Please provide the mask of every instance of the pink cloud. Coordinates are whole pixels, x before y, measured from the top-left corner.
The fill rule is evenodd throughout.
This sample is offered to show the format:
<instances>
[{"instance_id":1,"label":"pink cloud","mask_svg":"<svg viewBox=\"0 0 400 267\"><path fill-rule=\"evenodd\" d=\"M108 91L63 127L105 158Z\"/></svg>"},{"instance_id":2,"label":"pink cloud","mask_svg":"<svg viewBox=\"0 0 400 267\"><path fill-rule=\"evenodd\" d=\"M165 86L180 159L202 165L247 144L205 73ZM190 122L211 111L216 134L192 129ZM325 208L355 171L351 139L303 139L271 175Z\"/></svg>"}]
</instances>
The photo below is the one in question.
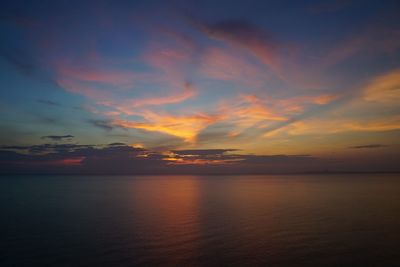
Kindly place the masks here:
<instances>
[{"instance_id":1,"label":"pink cloud","mask_svg":"<svg viewBox=\"0 0 400 267\"><path fill-rule=\"evenodd\" d=\"M57 71L58 75L62 77L66 77L70 79L88 82L94 82L103 83L116 86L122 87L129 86L133 86L134 83L138 76L137 74L131 71L121 70L108 70L96 68L89 68L80 66L76 66L59 64Z\"/></svg>"},{"instance_id":2,"label":"pink cloud","mask_svg":"<svg viewBox=\"0 0 400 267\"><path fill-rule=\"evenodd\" d=\"M260 61L271 68L278 76L282 77L281 68L281 63L278 54L278 45L265 31L253 25L246 21L238 20L228 20L213 24L207 24L197 21L193 22L194 25L209 37L223 42L234 47L243 49L255 57Z\"/></svg>"},{"instance_id":3,"label":"pink cloud","mask_svg":"<svg viewBox=\"0 0 400 267\"><path fill-rule=\"evenodd\" d=\"M208 77L224 81L239 82L252 87L259 87L263 85L268 77L266 70L252 63L243 54L214 47L205 50L200 68L201 68L200 72Z\"/></svg>"}]
</instances>

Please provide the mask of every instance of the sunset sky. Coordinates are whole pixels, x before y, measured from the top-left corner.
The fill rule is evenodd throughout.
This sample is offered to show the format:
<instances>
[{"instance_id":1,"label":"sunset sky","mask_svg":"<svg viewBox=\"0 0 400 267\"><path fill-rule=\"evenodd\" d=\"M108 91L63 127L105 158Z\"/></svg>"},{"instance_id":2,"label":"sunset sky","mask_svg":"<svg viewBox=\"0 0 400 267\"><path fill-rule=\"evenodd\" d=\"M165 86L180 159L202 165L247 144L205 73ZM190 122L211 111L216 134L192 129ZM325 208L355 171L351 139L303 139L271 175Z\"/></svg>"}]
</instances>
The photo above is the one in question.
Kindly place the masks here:
<instances>
[{"instance_id":1,"label":"sunset sky","mask_svg":"<svg viewBox=\"0 0 400 267\"><path fill-rule=\"evenodd\" d=\"M228 173L242 172L259 173L338 171L400 171L400 11L399 1L330 0L326 1L277 0L273 1L3 1L0 14L0 165L2 172L119 173L167 173L171 172Z\"/></svg>"}]
</instances>

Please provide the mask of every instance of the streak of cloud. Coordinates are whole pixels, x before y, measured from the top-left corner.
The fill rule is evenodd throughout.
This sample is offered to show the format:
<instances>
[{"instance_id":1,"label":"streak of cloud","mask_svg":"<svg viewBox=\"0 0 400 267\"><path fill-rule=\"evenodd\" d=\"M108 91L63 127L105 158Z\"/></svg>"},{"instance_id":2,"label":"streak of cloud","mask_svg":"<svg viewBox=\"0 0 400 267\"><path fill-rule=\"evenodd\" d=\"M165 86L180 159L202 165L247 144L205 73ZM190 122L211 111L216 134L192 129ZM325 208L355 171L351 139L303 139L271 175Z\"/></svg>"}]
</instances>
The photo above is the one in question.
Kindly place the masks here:
<instances>
[{"instance_id":1,"label":"streak of cloud","mask_svg":"<svg viewBox=\"0 0 400 267\"><path fill-rule=\"evenodd\" d=\"M191 20L194 26L211 38L225 42L229 44L246 50L256 57L262 62L279 74L280 70L280 63L278 59L276 51L278 46L276 42L263 30L247 21L248 20L231 19L233 20L225 20L212 24L208 24L195 20Z\"/></svg>"},{"instance_id":2,"label":"streak of cloud","mask_svg":"<svg viewBox=\"0 0 400 267\"><path fill-rule=\"evenodd\" d=\"M387 147L386 145L378 144L367 144L369 145L364 145L352 146L348 148L355 149L371 149L378 148Z\"/></svg>"},{"instance_id":3,"label":"streak of cloud","mask_svg":"<svg viewBox=\"0 0 400 267\"><path fill-rule=\"evenodd\" d=\"M74 138L74 136L72 135L50 135L46 136L42 136L41 139L48 139L54 141L59 141L70 140Z\"/></svg>"}]
</instances>

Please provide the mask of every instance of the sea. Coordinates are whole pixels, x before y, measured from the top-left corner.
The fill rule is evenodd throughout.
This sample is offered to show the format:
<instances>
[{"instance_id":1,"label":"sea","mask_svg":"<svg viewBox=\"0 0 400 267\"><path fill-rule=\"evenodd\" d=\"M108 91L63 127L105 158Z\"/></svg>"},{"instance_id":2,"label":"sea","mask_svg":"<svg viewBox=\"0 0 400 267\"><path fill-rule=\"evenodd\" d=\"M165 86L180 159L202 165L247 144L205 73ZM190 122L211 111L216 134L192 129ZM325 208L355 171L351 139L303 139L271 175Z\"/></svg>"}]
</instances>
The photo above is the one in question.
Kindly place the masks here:
<instances>
[{"instance_id":1,"label":"sea","mask_svg":"<svg viewBox=\"0 0 400 267\"><path fill-rule=\"evenodd\" d=\"M58 175L0 176L0 266L223 266L400 266L400 174L314 174L310 175L276 175L198 176L194 175L166 176L66 176Z\"/></svg>"}]
</instances>

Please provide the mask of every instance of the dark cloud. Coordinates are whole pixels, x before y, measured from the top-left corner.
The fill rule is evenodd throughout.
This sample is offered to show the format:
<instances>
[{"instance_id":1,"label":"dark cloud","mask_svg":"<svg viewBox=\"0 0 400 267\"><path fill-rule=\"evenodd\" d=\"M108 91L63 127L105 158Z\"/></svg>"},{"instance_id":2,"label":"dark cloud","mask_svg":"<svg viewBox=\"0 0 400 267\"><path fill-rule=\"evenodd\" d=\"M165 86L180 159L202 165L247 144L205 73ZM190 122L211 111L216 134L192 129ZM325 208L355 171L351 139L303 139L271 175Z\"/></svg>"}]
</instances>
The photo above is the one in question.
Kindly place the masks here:
<instances>
[{"instance_id":1,"label":"dark cloud","mask_svg":"<svg viewBox=\"0 0 400 267\"><path fill-rule=\"evenodd\" d=\"M271 39L267 33L262 29L256 26L247 20L243 19L230 19L226 20L223 20L213 24L209 24L198 21L194 21L194 25L203 32L207 35L212 38L220 39L228 41L248 47L252 45L252 43L256 43L268 46L273 46Z\"/></svg>"},{"instance_id":2,"label":"dark cloud","mask_svg":"<svg viewBox=\"0 0 400 267\"><path fill-rule=\"evenodd\" d=\"M70 140L75 137L72 135L50 135L46 136L42 136L41 139L49 139L55 141Z\"/></svg>"},{"instance_id":3,"label":"dark cloud","mask_svg":"<svg viewBox=\"0 0 400 267\"><path fill-rule=\"evenodd\" d=\"M90 147L94 147L93 145L89 145L69 144L39 144L41 145L21 146L8 146L6 145L0 146L0 150L5 150L18 151L25 150L30 153L36 154L37 153L52 153L57 152L72 151L78 149L86 148Z\"/></svg>"},{"instance_id":4,"label":"dark cloud","mask_svg":"<svg viewBox=\"0 0 400 267\"><path fill-rule=\"evenodd\" d=\"M111 121L107 120L91 119L87 120L88 123L94 126L107 131L110 131L117 127L117 126L113 125ZM119 125L118 127L121 128Z\"/></svg>"},{"instance_id":5,"label":"dark cloud","mask_svg":"<svg viewBox=\"0 0 400 267\"><path fill-rule=\"evenodd\" d=\"M378 148L387 147L387 145L377 144L366 144L368 145L364 145L352 146L348 148L355 149L367 149Z\"/></svg>"},{"instance_id":6,"label":"dark cloud","mask_svg":"<svg viewBox=\"0 0 400 267\"><path fill-rule=\"evenodd\" d=\"M0 149L4 149L9 150L7 149L14 150L26 150L32 147L30 146L9 146L3 145L5 146L0 146Z\"/></svg>"},{"instance_id":7,"label":"dark cloud","mask_svg":"<svg viewBox=\"0 0 400 267\"><path fill-rule=\"evenodd\" d=\"M280 70L280 57L278 54L278 48L283 48L283 45L272 38L270 34L265 30L253 24L249 21L244 19L231 19L223 20L213 24L203 22L195 19L191 19L192 24L203 33L210 38L224 42L226 44L240 48L247 51L261 62L267 65L280 77L282 74Z\"/></svg>"},{"instance_id":8,"label":"dark cloud","mask_svg":"<svg viewBox=\"0 0 400 267\"><path fill-rule=\"evenodd\" d=\"M170 151L178 155L191 155L202 156L217 155L221 155L227 152L236 151L238 151L238 149L194 149L192 150L174 150Z\"/></svg>"},{"instance_id":9,"label":"dark cloud","mask_svg":"<svg viewBox=\"0 0 400 267\"><path fill-rule=\"evenodd\" d=\"M39 174L43 173L60 174L279 174L302 173L337 172L372 171L399 171L397 161L392 158L380 158L368 157L361 163L359 159L351 161L345 160L316 158L310 155L265 155L235 154L236 149L223 149L175 150L170 153L159 153L143 148L133 147L118 142L106 145L52 144L46 144L27 146L0 146L0 173L17 174Z\"/></svg>"},{"instance_id":10,"label":"dark cloud","mask_svg":"<svg viewBox=\"0 0 400 267\"><path fill-rule=\"evenodd\" d=\"M107 145L109 146L126 146L126 144L121 142L114 142L116 143L111 143Z\"/></svg>"},{"instance_id":11,"label":"dark cloud","mask_svg":"<svg viewBox=\"0 0 400 267\"><path fill-rule=\"evenodd\" d=\"M311 6L309 6L308 10L313 13L332 13L343 10L356 2L356 0L331 0L327 1L323 1L319 2L318 3Z\"/></svg>"},{"instance_id":12,"label":"dark cloud","mask_svg":"<svg viewBox=\"0 0 400 267\"><path fill-rule=\"evenodd\" d=\"M81 174L85 173L98 174L122 174L162 172L164 167L166 167L166 162L162 159L166 156L160 154L156 154L141 148L136 148L124 145L107 145L103 146L68 144L42 144L44 145L22 146L0 146L0 172L5 173L70 173ZM28 151L20 154L20 150Z\"/></svg>"},{"instance_id":13,"label":"dark cloud","mask_svg":"<svg viewBox=\"0 0 400 267\"><path fill-rule=\"evenodd\" d=\"M37 99L36 102L47 105L54 106L61 106L61 104L59 103L54 101L41 99Z\"/></svg>"},{"instance_id":14,"label":"dark cloud","mask_svg":"<svg viewBox=\"0 0 400 267\"><path fill-rule=\"evenodd\" d=\"M119 142L106 145L51 144L46 144L27 146L0 146L0 163L4 172L17 173L23 172L30 173L42 172L80 173L132 174L141 173L155 174L166 173L226 173L263 172L270 171L265 166L277 164L288 164L305 163L314 159L312 157L299 155L292 156L286 155L269 156L245 155L226 153L237 151L236 149L213 149L173 150L173 159L168 155L148 150L144 148L132 147Z\"/></svg>"},{"instance_id":15,"label":"dark cloud","mask_svg":"<svg viewBox=\"0 0 400 267\"><path fill-rule=\"evenodd\" d=\"M25 52L24 50L13 47L9 47L5 48L3 47L0 51L0 56L6 61L13 66L21 73L25 75L32 75L35 70L37 66L36 62L30 54Z\"/></svg>"},{"instance_id":16,"label":"dark cloud","mask_svg":"<svg viewBox=\"0 0 400 267\"><path fill-rule=\"evenodd\" d=\"M280 163L289 164L287 163L296 164L301 164L309 162L313 162L318 159L315 158L310 155L244 155L243 158L243 162L246 163L264 164L271 163Z\"/></svg>"}]
</instances>

